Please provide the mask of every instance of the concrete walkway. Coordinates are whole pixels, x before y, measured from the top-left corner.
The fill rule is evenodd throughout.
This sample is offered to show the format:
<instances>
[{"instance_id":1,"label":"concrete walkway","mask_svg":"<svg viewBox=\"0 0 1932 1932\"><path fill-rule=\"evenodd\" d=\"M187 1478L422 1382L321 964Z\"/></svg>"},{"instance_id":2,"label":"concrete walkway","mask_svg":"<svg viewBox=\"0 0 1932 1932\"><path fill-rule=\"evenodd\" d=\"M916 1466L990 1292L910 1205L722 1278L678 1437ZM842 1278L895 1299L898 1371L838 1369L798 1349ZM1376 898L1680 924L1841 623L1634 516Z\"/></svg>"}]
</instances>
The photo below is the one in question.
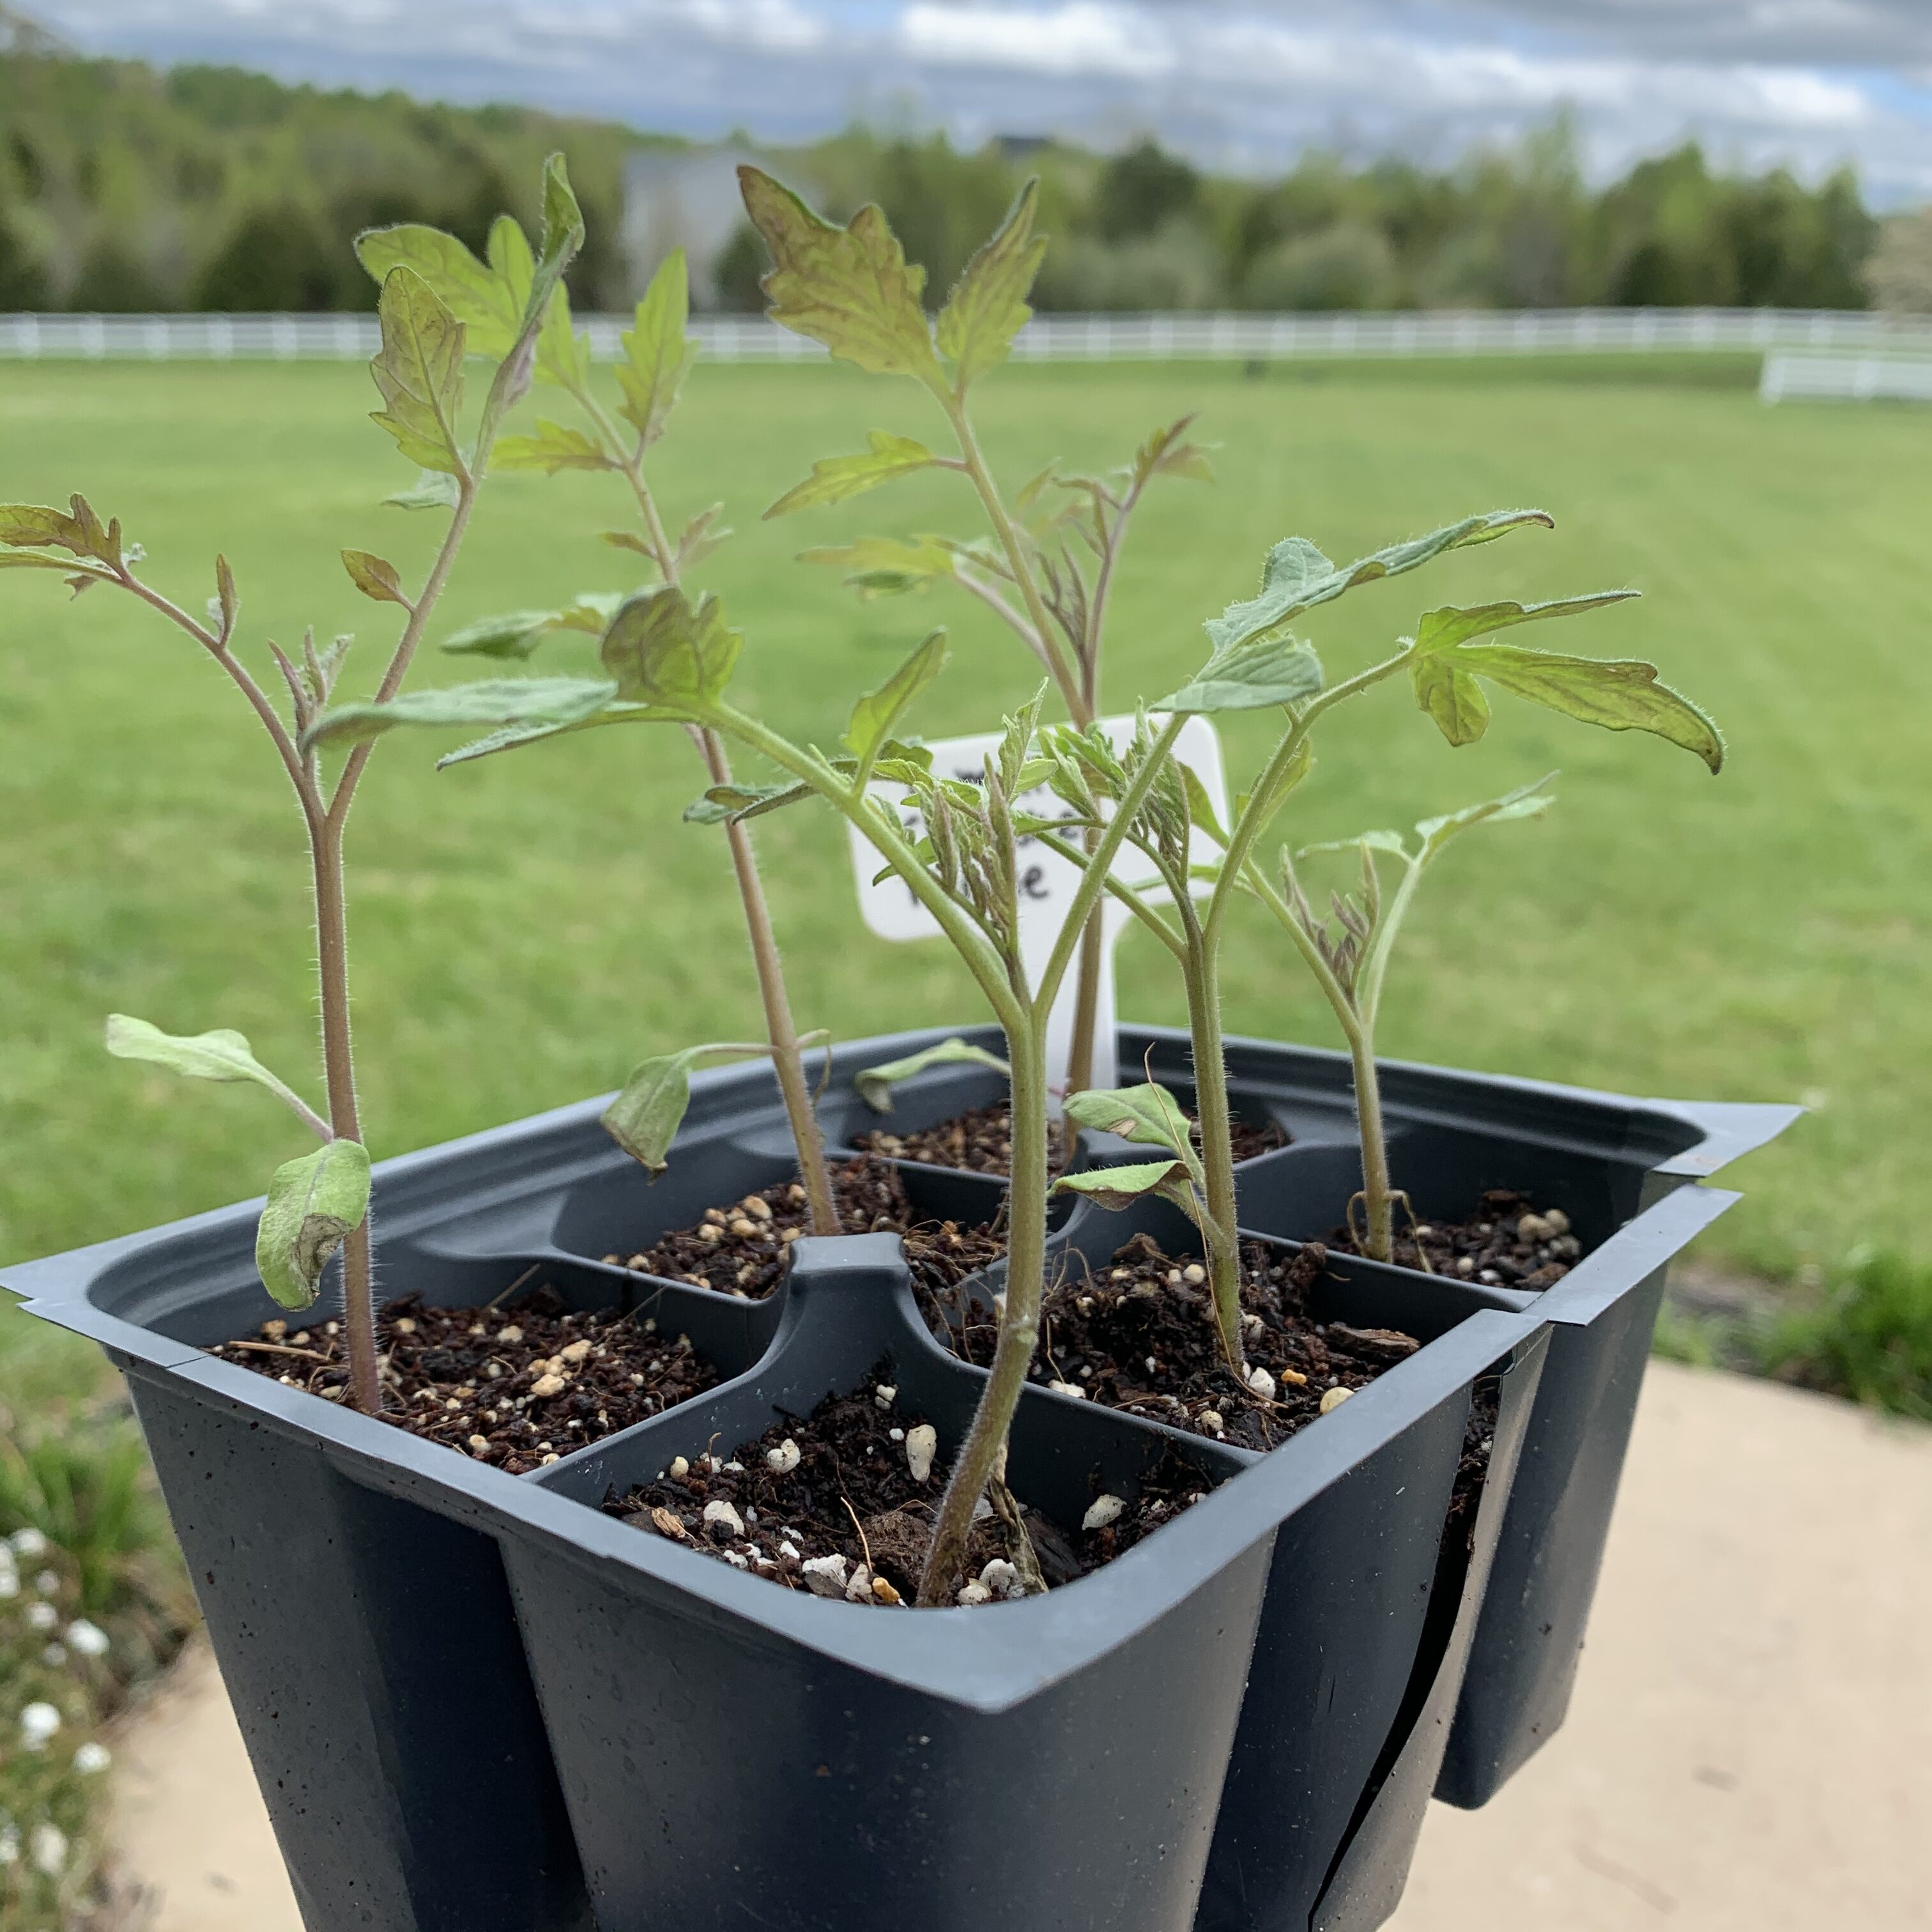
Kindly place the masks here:
<instances>
[{"instance_id":1,"label":"concrete walkway","mask_svg":"<svg viewBox=\"0 0 1932 1932\"><path fill-rule=\"evenodd\" d=\"M1932 1932L1932 1430L1882 1423L1841 1404L1771 1385L1653 1363L1648 1380L1575 1702L1566 1728L1489 1808L1472 1814L1434 1807L1395 1932ZM219 1682L202 1652L129 1730L119 1751L118 1845L125 1873L160 1898L152 1932L302 1932Z\"/></svg>"}]
</instances>

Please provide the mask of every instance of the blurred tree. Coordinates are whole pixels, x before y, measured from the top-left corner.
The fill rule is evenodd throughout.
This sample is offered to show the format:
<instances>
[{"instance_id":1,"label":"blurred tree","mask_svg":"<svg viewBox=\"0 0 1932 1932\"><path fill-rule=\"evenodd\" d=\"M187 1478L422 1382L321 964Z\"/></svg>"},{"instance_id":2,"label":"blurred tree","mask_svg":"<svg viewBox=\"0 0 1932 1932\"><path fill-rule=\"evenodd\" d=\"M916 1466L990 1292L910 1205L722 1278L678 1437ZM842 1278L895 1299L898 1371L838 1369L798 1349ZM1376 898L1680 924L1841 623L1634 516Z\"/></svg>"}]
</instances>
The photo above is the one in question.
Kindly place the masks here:
<instances>
[{"instance_id":1,"label":"blurred tree","mask_svg":"<svg viewBox=\"0 0 1932 1932\"><path fill-rule=\"evenodd\" d=\"M1201 177L1186 160L1168 154L1150 137L1110 160L1102 170L1093 206L1094 226L1106 241L1118 242L1146 237L1195 210L1200 194Z\"/></svg>"},{"instance_id":2,"label":"blurred tree","mask_svg":"<svg viewBox=\"0 0 1932 1932\"><path fill-rule=\"evenodd\" d=\"M141 314L165 310L174 306L145 266L114 239L98 240L86 256L79 275L68 292L66 306L77 313Z\"/></svg>"},{"instance_id":3,"label":"blurred tree","mask_svg":"<svg viewBox=\"0 0 1932 1932\"><path fill-rule=\"evenodd\" d=\"M245 216L201 272L194 286L194 305L200 309L239 312L296 312L333 308L344 289L340 248L303 207L286 202L278 207L259 208Z\"/></svg>"}]
</instances>

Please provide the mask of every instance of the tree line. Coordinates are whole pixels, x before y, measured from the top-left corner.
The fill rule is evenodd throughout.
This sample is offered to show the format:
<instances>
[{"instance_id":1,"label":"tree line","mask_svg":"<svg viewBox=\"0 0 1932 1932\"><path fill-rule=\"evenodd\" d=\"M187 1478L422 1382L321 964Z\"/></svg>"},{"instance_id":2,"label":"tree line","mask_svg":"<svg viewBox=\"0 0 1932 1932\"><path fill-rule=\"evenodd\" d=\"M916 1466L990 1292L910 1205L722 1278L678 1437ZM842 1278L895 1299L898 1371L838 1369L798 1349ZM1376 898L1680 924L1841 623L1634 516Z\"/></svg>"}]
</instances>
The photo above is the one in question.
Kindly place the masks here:
<instances>
[{"instance_id":1,"label":"tree line","mask_svg":"<svg viewBox=\"0 0 1932 1932\"><path fill-rule=\"evenodd\" d=\"M837 216L876 200L943 293L1028 174L1040 176L1040 226L1056 238L1035 302L1065 311L1718 305L1855 308L1868 305L1881 230L1849 169L1809 186L1784 169L1748 176L1715 167L1695 143L1641 162L1607 186L1588 182L1561 119L1513 148L1483 149L1442 167L1394 156L1360 164L1313 152L1273 181L1208 174L1149 139L1108 157L1066 144L1007 140L963 152L941 134L914 137L858 128L768 158ZM626 307L650 264L626 262L617 245L624 158L640 147L680 145L620 126L500 105L472 110L282 83L235 68L174 68L18 49L0 59L0 308L134 312L176 310L321 310L370 308L374 292L350 245L362 227L404 220L436 224L479 245L492 212L512 206L544 152L562 149L601 238L572 270L572 296L580 309ZM724 306L754 308L766 258L748 226L724 243L716 278Z\"/></svg>"}]
</instances>

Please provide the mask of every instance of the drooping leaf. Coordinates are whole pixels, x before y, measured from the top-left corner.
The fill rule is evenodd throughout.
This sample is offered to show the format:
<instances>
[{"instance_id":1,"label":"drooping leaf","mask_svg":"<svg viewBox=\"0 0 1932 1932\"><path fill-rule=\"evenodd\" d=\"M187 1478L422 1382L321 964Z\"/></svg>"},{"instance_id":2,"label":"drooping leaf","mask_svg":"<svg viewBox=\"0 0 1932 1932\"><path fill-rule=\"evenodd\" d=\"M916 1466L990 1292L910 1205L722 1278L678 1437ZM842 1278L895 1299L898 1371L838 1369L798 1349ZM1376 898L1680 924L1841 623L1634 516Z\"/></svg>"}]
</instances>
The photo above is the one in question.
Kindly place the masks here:
<instances>
[{"instance_id":1,"label":"drooping leaf","mask_svg":"<svg viewBox=\"0 0 1932 1932\"><path fill-rule=\"evenodd\" d=\"M554 152L545 160L542 192L542 227L524 311L526 328L542 317L536 356L536 374L569 388L580 388L588 382L590 371L589 341L573 332L568 294L562 284L563 273L581 248L586 227L580 208L569 184L564 156Z\"/></svg>"},{"instance_id":2,"label":"drooping leaf","mask_svg":"<svg viewBox=\"0 0 1932 1932\"><path fill-rule=\"evenodd\" d=\"M1190 1164L1193 1159L1190 1123L1172 1093L1156 1083L1144 1083L1130 1088L1112 1090L1091 1090L1068 1096L1064 1106L1066 1114L1080 1125L1137 1142L1165 1147Z\"/></svg>"},{"instance_id":3,"label":"drooping leaf","mask_svg":"<svg viewBox=\"0 0 1932 1932\"><path fill-rule=\"evenodd\" d=\"M616 686L605 680L555 678L491 680L443 689L406 692L386 704L357 704L335 707L316 720L303 736L302 748L363 742L400 728L472 729L479 726L514 727L520 730L550 733L595 719L618 697Z\"/></svg>"},{"instance_id":4,"label":"drooping leaf","mask_svg":"<svg viewBox=\"0 0 1932 1932\"><path fill-rule=\"evenodd\" d=\"M385 505L411 510L454 507L460 498L458 486L454 476L430 470L423 470L416 484L406 490L394 494L383 500Z\"/></svg>"},{"instance_id":5,"label":"drooping leaf","mask_svg":"<svg viewBox=\"0 0 1932 1932\"><path fill-rule=\"evenodd\" d=\"M887 1114L893 1110L892 1088L933 1066L966 1064L981 1065L1010 1077L1010 1066L1005 1060L982 1048L955 1036L897 1060L859 1071L854 1077L854 1087L866 1104L878 1113Z\"/></svg>"},{"instance_id":6,"label":"drooping leaf","mask_svg":"<svg viewBox=\"0 0 1932 1932\"><path fill-rule=\"evenodd\" d=\"M103 580L114 580L114 574L106 567L63 556L43 554L29 550L0 550L0 568L40 568L64 573L77 585Z\"/></svg>"},{"instance_id":7,"label":"drooping leaf","mask_svg":"<svg viewBox=\"0 0 1932 1932\"><path fill-rule=\"evenodd\" d=\"M873 537L862 538L843 546L816 548L800 553L798 561L845 568L849 572L845 581L868 598L922 590L936 581L956 574L956 553L940 539L925 536L907 540Z\"/></svg>"},{"instance_id":8,"label":"drooping leaf","mask_svg":"<svg viewBox=\"0 0 1932 1932\"><path fill-rule=\"evenodd\" d=\"M1484 823L1499 823L1544 815L1556 801L1550 789L1557 774L1553 772L1496 799L1464 808L1456 812L1418 822L1415 830L1422 844L1418 860L1424 865L1432 861L1455 836L1472 826Z\"/></svg>"},{"instance_id":9,"label":"drooping leaf","mask_svg":"<svg viewBox=\"0 0 1932 1932\"><path fill-rule=\"evenodd\" d=\"M1414 655L1408 667L1418 706L1433 718L1450 744L1460 747L1478 740L1486 731L1490 716L1489 703L1475 680L1459 665L1454 656L1448 653Z\"/></svg>"},{"instance_id":10,"label":"drooping leaf","mask_svg":"<svg viewBox=\"0 0 1932 1932\"><path fill-rule=\"evenodd\" d=\"M1299 537L1287 538L1272 549L1265 563L1262 588L1256 598L1230 604L1221 618L1209 620L1205 628L1217 651L1273 632L1299 614L1363 584L1406 572L1454 549L1493 540L1514 528L1532 524L1553 528L1553 520L1540 509L1500 511L1468 518L1404 543L1390 546L1342 568L1335 565L1312 544Z\"/></svg>"},{"instance_id":11,"label":"drooping leaf","mask_svg":"<svg viewBox=\"0 0 1932 1932\"><path fill-rule=\"evenodd\" d=\"M507 224L522 243L522 232L510 216L500 217L490 238L491 263L478 261L467 246L453 236L424 224L407 224L364 231L354 244L361 263L380 286L397 266L407 266L434 290L452 314L465 326L466 352L496 360L509 352L522 320L527 274L520 290L501 268L504 239L496 232Z\"/></svg>"},{"instance_id":12,"label":"drooping leaf","mask_svg":"<svg viewBox=\"0 0 1932 1932\"><path fill-rule=\"evenodd\" d=\"M304 1309L315 1300L326 1263L367 1214L370 1189L370 1164L365 1148L353 1141L337 1138L275 1170L257 1231L256 1264L265 1286L279 1305L292 1310Z\"/></svg>"},{"instance_id":13,"label":"drooping leaf","mask_svg":"<svg viewBox=\"0 0 1932 1932\"><path fill-rule=\"evenodd\" d=\"M738 170L746 208L771 253L775 267L763 280L772 320L826 346L834 355L874 373L907 374L938 389L944 383L922 302L925 271L906 263L902 248L877 206L862 207L844 229L823 220L790 190L758 168L746 165Z\"/></svg>"},{"instance_id":14,"label":"drooping leaf","mask_svg":"<svg viewBox=\"0 0 1932 1932\"><path fill-rule=\"evenodd\" d=\"M390 271L378 304L383 347L370 365L386 407L373 417L394 437L403 454L424 468L460 476L465 467L456 433L463 393L464 328L427 283L412 269L404 265Z\"/></svg>"},{"instance_id":15,"label":"drooping leaf","mask_svg":"<svg viewBox=\"0 0 1932 1932\"><path fill-rule=\"evenodd\" d=\"M729 682L742 644L742 634L727 627L717 598L707 594L694 608L680 588L667 586L638 593L625 602L613 618L600 650L604 668L616 681L618 696L628 701L645 703L668 713L686 717L703 716L721 697Z\"/></svg>"},{"instance_id":16,"label":"drooping leaf","mask_svg":"<svg viewBox=\"0 0 1932 1932\"><path fill-rule=\"evenodd\" d=\"M907 709L942 672L950 655L946 632L936 628L880 687L856 700L842 738L844 745L866 770L881 750Z\"/></svg>"},{"instance_id":17,"label":"drooping leaf","mask_svg":"<svg viewBox=\"0 0 1932 1932\"><path fill-rule=\"evenodd\" d=\"M1258 636L1216 650L1206 666L1186 685L1160 700L1154 709L1166 711L1208 713L1262 708L1303 701L1318 694L1324 686L1320 659L1308 643L1282 632Z\"/></svg>"},{"instance_id":18,"label":"drooping leaf","mask_svg":"<svg viewBox=\"0 0 1932 1932\"><path fill-rule=\"evenodd\" d=\"M1509 644L1463 645L1449 660L1459 672L1480 676L1514 694L1582 722L1611 730L1641 730L1658 736L1699 756L1714 774L1721 770L1725 747L1715 724L1698 706L1660 680L1657 667L1643 661L1606 661L1539 652Z\"/></svg>"},{"instance_id":19,"label":"drooping leaf","mask_svg":"<svg viewBox=\"0 0 1932 1932\"><path fill-rule=\"evenodd\" d=\"M60 548L77 557L94 560L114 572L120 567L124 558L121 528L118 518L104 525L86 498L77 493L71 497L69 512L46 506L20 504L0 505L0 543L24 549Z\"/></svg>"},{"instance_id":20,"label":"drooping leaf","mask_svg":"<svg viewBox=\"0 0 1932 1932\"><path fill-rule=\"evenodd\" d=\"M388 602L409 608L410 600L403 591L395 566L367 551L346 549L340 554L346 570L358 590L374 601Z\"/></svg>"},{"instance_id":21,"label":"drooping leaf","mask_svg":"<svg viewBox=\"0 0 1932 1932\"><path fill-rule=\"evenodd\" d=\"M634 328L620 338L626 358L618 364L617 376L624 398L621 412L638 428L646 446L659 437L698 352L698 344L686 334L688 315L688 273L684 250L677 248L663 260L636 309Z\"/></svg>"},{"instance_id":22,"label":"drooping leaf","mask_svg":"<svg viewBox=\"0 0 1932 1932\"><path fill-rule=\"evenodd\" d=\"M308 1117L308 1108L292 1089L254 1058L248 1039L237 1030L219 1028L194 1036L170 1036L143 1019L111 1013L106 1023L105 1046L113 1057L156 1064L185 1077L224 1083L253 1082L276 1095L298 1114Z\"/></svg>"},{"instance_id":23,"label":"drooping leaf","mask_svg":"<svg viewBox=\"0 0 1932 1932\"><path fill-rule=\"evenodd\" d=\"M600 540L613 548L630 551L656 562L656 554L647 542L641 536L632 532L623 530L608 530L599 532Z\"/></svg>"},{"instance_id":24,"label":"drooping leaf","mask_svg":"<svg viewBox=\"0 0 1932 1932\"><path fill-rule=\"evenodd\" d=\"M600 1117L600 1124L622 1149L655 1176L665 1170L669 1150L689 1106L691 1070L701 1059L712 1056L758 1053L765 1049L733 1043L709 1043L643 1061L633 1070L620 1092Z\"/></svg>"},{"instance_id":25,"label":"drooping leaf","mask_svg":"<svg viewBox=\"0 0 1932 1932\"><path fill-rule=\"evenodd\" d=\"M1378 828L1348 838L1318 842L1298 848L1294 856L1298 861L1315 855L1358 852L1364 848L1403 857L1408 856L1405 842L1400 832Z\"/></svg>"},{"instance_id":26,"label":"drooping leaf","mask_svg":"<svg viewBox=\"0 0 1932 1932\"><path fill-rule=\"evenodd\" d=\"M1076 1193L1113 1211L1124 1210L1150 1193L1169 1200L1195 1218L1199 1214L1199 1203L1190 1186L1187 1167L1178 1159L1153 1162L1097 1167L1062 1176L1054 1184L1056 1190Z\"/></svg>"},{"instance_id":27,"label":"drooping leaf","mask_svg":"<svg viewBox=\"0 0 1932 1932\"><path fill-rule=\"evenodd\" d=\"M800 782L760 787L737 784L715 786L684 810L682 817L685 822L698 824L718 824L752 818L814 795L811 787Z\"/></svg>"},{"instance_id":28,"label":"drooping leaf","mask_svg":"<svg viewBox=\"0 0 1932 1932\"><path fill-rule=\"evenodd\" d=\"M1046 242L1032 232L1040 185L1036 176L1022 187L1000 227L974 254L941 310L937 325L938 348L954 365L956 386L961 392L1006 358L1013 338L1032 316L1027 299L1046 249Z\"/></svg>"},{"instance_id":29,"label":"drooping leaf","mask_svg":"<svg viewBox=\"0 0 1932 1932\"><path fill-rule=\"evenodd\" d=\"M491 452L492 467L505 472L539 472L553 476L564 470L609 470L620 466L596 440L582 430L539 418L535 434L500 436Z\"/></svg>"},{"instance_id":30,"label":"drooping leaf","mask_svg":"<svg viewBox=\"0 0 1932 1932\"><path fill-rule=\"evenodd\" d=\"M776 500L764 514L766 520L802 509L836 504L895 480L935 466L938 460L932 451L917 440L879 430L869 432L868 451L815 461L812 476Z\"/></svg>"}]
</instances>

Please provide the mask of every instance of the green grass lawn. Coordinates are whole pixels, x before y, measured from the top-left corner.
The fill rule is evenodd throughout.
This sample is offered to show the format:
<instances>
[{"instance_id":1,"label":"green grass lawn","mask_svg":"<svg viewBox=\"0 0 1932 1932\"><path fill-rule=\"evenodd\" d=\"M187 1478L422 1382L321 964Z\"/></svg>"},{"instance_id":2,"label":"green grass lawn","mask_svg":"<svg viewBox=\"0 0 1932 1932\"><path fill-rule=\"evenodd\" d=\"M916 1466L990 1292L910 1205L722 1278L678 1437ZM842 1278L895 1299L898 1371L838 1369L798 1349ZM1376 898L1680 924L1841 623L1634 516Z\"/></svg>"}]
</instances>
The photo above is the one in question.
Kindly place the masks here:
<instances>
[{"instance_id":1,"label":"green grass lawn","mask_svg":"<svg viewBox=\"0 0 1932 1932\"><path fill-rule=\"evenodd\" d=\"M1332 668L1358 665L1434 603L1639 585L1645 602L1576 621L1564 646L1653 657L1726 726L1733 758L1721 779L1657 740L1594 733L1503 700L1484 743L1452 752L1396 686L1342 712L1289 831L1299 839L1401 824L1563 768L1556 814L1468 841L1431 881L1384 1001L1386 1052L1648 1094L1810 1100L1816 1114L1736 1175L1750 1196L1714 1237L1719 1252L1775 1271L1868 1238L1924 1250L1921 1178L1932 1134L1932 802L1924 730L1932 702L1924 587L1932 518L1932 424L1902 410L1760 406L1724 371L1709 386L1602 371L1288 370L1112 367L1012 369L984 388L985 440L1015 483L1049 460L1111 460L1161 418L1198 407L1221 470L1218 487L1172 484L1148 505L1121 574L1108 697L1123 707L1198 662L1201 619L1252 590L1266 547L1298 532L1342 558L1475 510L1533 502L1558 521L1318 611L1308 628ZM71 604L52 577L0 584L0 1262L110 1235L255 1192L299 1135L257 1090L188 1086L102 1054L101 1016L120 1009L176 1031L239 1027L271 1064L308 1073L314 1031L301 826L272 753L228 685L178 633L105 590ZM611 732L439 776L423 740L382 746L352 830L359 1048L373 1150L392 1154L609 1088L644 1053L756 1028L754 995L718 835L680 824L698 767L677 736ZM240 578L248 646L355 628L365 688L393 633L388 610L358 598L336 560L344 544L376 549L418 574L440 520L377 507L410 474L365 416L374 393L356 367L0 366L0 499L56 500L80 488L147 548L152 579L198 608L219 545ZM932 433L916 392L830 368L700 369L658 462L662 496L682 514L723 496L740 533L705 568L749 639L742 679L773 718L830 743L851 700L937 620L955 626L955 665L914 722L932 734L986 725L1032 684L1017 646L974 607L943 598L861 604L794 552L864 530L974 530L962 485L944 476L772 526L758 513L819 455L854 446L869 427ZM892 949L863 934L838 826L803 810L766 821L760 836L802 1022L849 1034L982 1012L940 946ZM608 481L578 476L493 485L438 626L625 582L624 560L594 536L622 514ZM1330 1042L1327 1010L1258 916L1240 924L1226 973L1231 1028ZM1183 1002L1162 955L1131 940L1121 953L1127 1014L1178 1020ZM15 1322L0 1329L17 1389L68 1370ZM1262 744L1252 722L1228 733L1237 772ZM418 682L469 674L432 658Z\"/></svg>"}]
</instances>

